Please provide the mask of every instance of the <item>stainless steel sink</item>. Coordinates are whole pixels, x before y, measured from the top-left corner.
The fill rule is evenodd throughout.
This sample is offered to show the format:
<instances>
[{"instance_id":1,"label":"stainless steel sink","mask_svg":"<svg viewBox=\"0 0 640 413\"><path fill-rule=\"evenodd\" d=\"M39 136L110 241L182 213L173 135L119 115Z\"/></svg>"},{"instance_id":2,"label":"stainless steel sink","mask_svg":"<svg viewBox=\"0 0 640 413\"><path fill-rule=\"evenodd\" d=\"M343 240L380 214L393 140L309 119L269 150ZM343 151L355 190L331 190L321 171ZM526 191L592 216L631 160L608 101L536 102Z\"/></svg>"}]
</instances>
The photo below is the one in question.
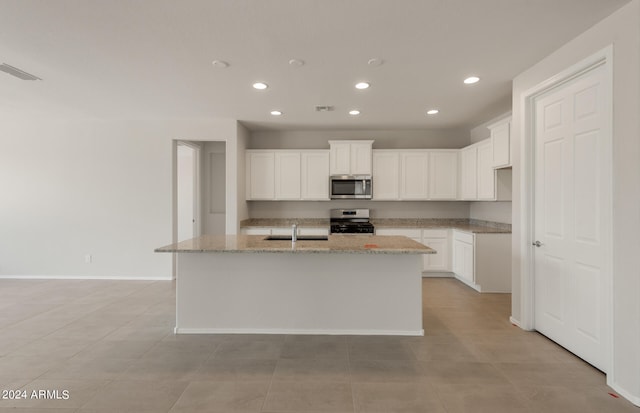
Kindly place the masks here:
<instances>
[{"instance_id":1,"label":"stainless steel sink","mask_svg":"<svg viewBox=\"0 0 640 413\"><path fill-rule=\"evenodd\" d=\"M324 235L297 235L297 241L327 241L329 236ZM282 241L292 241L292 235L269 235L263 239L269 241L273 240Z\"/></svg>"}]
</instances>

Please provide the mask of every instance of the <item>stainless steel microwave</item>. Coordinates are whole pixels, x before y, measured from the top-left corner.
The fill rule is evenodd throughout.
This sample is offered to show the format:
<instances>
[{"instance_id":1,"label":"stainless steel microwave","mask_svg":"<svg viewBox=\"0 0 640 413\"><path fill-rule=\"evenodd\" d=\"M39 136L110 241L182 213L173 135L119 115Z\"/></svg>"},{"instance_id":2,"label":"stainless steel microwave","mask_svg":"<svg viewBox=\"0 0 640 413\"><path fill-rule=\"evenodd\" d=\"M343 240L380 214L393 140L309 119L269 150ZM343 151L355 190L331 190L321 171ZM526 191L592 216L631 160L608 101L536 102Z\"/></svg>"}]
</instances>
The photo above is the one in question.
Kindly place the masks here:
<instances>
[{"instance_id":1,"label":"stainless steel microwave","mask_svg":"<svg viewBox=\"0 0 640 413\"><path fill-rule=\"evenodd\" d=\"M330 178L330 199L372 199L372 180L370 175L332 175Z\"/></svg>"}]
</instances>

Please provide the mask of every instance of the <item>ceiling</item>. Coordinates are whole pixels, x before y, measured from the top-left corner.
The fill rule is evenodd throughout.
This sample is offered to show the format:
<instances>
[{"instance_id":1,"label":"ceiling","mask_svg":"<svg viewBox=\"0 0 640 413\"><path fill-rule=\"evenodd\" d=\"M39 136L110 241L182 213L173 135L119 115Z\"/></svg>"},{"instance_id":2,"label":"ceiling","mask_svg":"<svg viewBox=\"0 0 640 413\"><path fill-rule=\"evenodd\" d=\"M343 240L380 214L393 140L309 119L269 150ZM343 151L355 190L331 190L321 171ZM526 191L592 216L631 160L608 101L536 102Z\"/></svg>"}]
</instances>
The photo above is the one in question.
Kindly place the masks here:
<instances>
[{"instance_id":1,"label":"ceiling","mask_svg":"<svg viewBox=\"0 0 640 413\"><path fill-rule=\"evenodd\" d=\"M0 72L0 111L40 116L122 119L193 118L229 118L241 120L253 130L276 129L435 129L472 127L510 110L511 79L629 1L627 0L178 0L0 0L0 61L41 77L43 81L23 81ZM461 81L471 74L481 77L480 83L468 86ZM270 85L264 92L253 89L251 85L258 80ZM355 83L365 80L372 85L367 91L354 89ZM332 112L316 112L315 105L334 105ZM227 62L228 68L218 68L211 64L215 59ZM371 58L383 59L382 66L368 65ZM303 66L289 65L291 58L305 61ZM425 115L431 107L441 110L437 115ZM362 114L353 117L346 112L358 108ZM284 113L276 118L269 113L276 108Z\"/></svg>"}]
</instances>

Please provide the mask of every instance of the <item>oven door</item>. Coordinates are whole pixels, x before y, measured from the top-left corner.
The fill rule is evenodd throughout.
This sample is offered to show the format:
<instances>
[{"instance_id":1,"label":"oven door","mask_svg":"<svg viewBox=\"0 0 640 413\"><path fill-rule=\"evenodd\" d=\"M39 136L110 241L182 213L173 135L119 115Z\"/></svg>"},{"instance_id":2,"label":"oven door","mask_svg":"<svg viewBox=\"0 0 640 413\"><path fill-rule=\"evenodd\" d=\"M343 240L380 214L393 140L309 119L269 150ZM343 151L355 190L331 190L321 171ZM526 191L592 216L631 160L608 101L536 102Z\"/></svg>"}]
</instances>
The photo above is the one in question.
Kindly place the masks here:
<instances>
[{"instance_id":1,"label":"oven door","mask_svg":"<svg viewBox=\"0 0 640 413\"><path fill-rule=\"evenodd\" d=\"M372 195L372 191L371 176L347 176L341 175L339 176L331 176L330 183L331 199L371 199Z\"/></svg>"}]
</instances>

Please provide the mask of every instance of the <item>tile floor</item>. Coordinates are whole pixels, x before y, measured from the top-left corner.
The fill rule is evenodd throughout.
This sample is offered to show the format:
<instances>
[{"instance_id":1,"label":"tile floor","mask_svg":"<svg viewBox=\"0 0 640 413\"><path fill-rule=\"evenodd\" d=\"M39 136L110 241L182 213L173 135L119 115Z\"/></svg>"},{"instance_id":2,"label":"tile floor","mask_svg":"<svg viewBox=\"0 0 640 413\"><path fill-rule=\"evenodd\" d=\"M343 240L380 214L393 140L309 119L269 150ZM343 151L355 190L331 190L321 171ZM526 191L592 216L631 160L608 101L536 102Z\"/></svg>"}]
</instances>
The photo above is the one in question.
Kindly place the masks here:
<instances>
[{"instance_id":1,"label":"tile floor","mask_svg":"<svg viewBox=\"0 0 640 413\"><path fill-rule=\"evenodd\" d=\"M604 375L537 333L525 332L509 324L510 296L503 294L479 294L452 279L424 279L423 284L425 337L305 336L276 335L173 336L175 287L169 282L62 280L0 280L0 390L27 390L27 399L0 399L0 412L94 413L197 412L559 412L640 412L624 399L611 397ZM58 398L33 397L33 390L58 390Z\"/></svg>"}]
</instances>

